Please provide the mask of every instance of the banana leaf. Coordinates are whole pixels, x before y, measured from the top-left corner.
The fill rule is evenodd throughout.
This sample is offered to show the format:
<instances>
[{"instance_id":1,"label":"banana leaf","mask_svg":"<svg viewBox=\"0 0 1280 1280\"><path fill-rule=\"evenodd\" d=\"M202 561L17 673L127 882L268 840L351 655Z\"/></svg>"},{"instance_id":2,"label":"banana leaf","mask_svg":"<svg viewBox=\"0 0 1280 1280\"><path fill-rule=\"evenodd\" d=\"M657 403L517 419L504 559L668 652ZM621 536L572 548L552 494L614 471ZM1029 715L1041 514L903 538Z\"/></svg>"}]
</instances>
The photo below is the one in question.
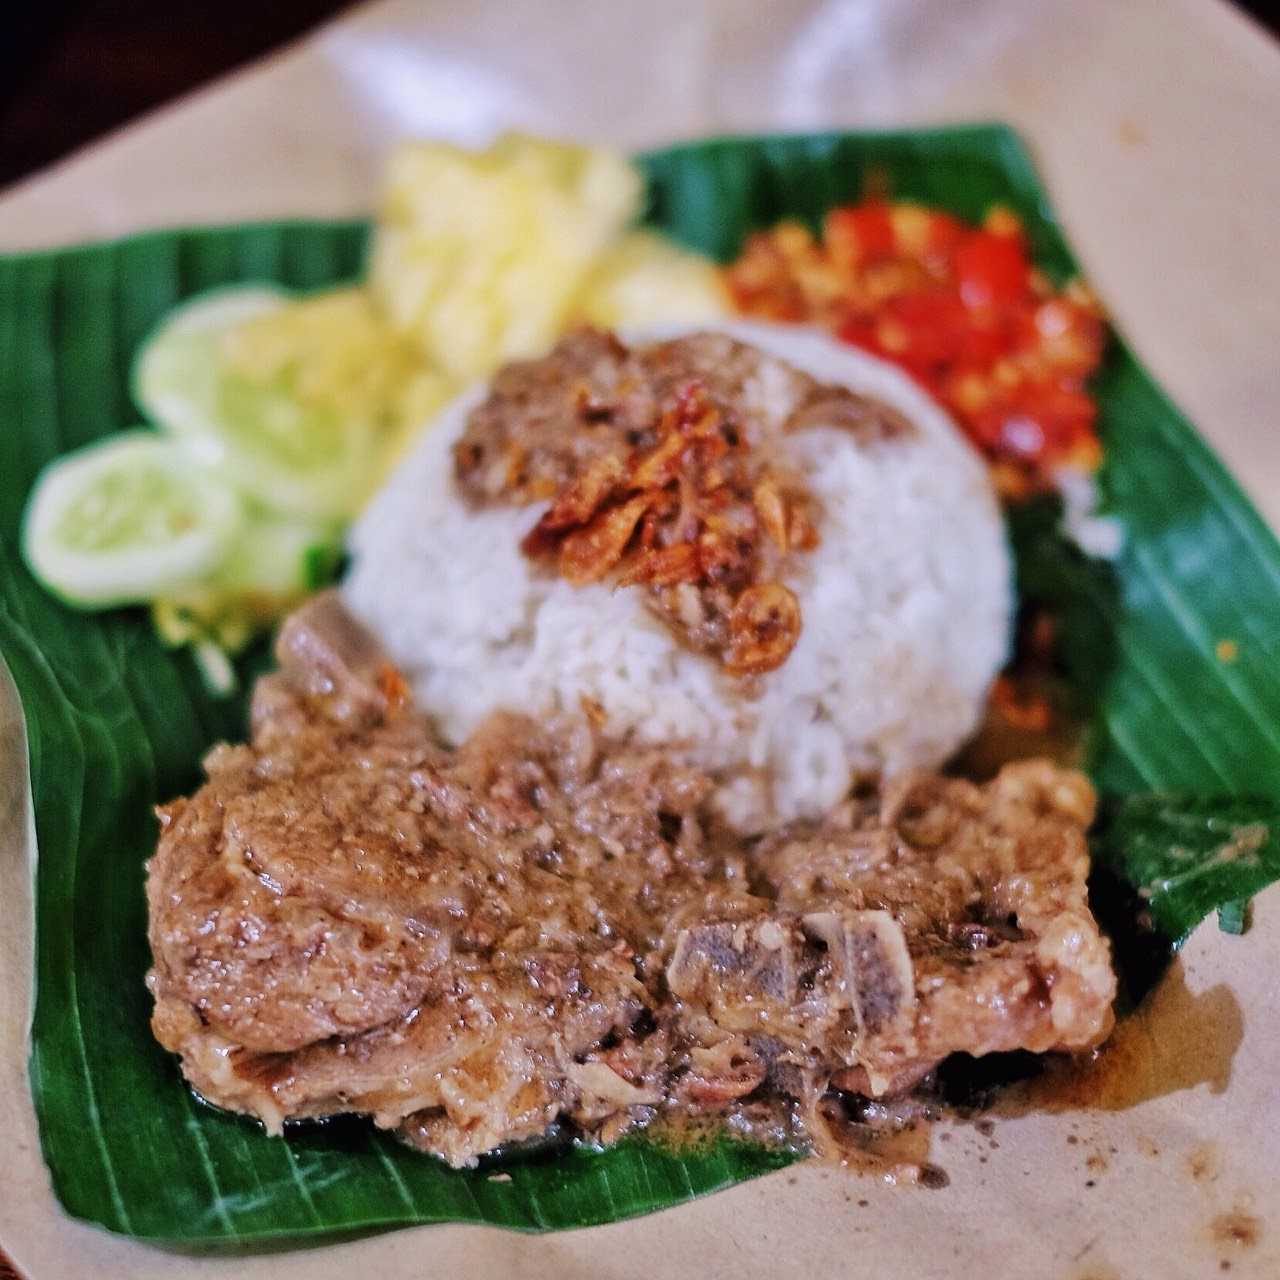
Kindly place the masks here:
<instances>
[{"instance_id":1,"label":"banana leaf","mask_svg":"<svg viewBox=\"0 0 1280 1280\"><path fill-rule=\"evenodd\" d=\"M134 348L176 301L217 284L264 279L304 289L359 277L368 228L359 222L297 222L152 233L112 243L0 259L0 647L25 707L38 847L35 1005L29 1075L53 1187L68 1212L120 1233L212 1249L453 1219L535 1231L595 1224L662 1208L781 1166L790 1157L727 1139L678 1152L639 1137L602 1152L561 1142L458 1173L357 1121L294 1130L283 1142L195 1100L150 1034L142 867L157 834L150 806L197 784L201 753L217 738L244 736L244 700L211 696L187 654L162 648L142 611L78 614L46 595L27 573L16 550L21 509L39 467L62 452L137 421L126 378ZM1088 769L1106 795L1172 792L1231 798L1252 821L1270 823L1280 801L1280 546L1194 431L1117 339L1095 381L1106 451L1105 500L1127 525L1127 545L1116 564L1102 571L1069 549L1046 519L1015 522L1021 588L1057 602L1066 621L1065 660L1089 707ZM816 220L831 203L857 196L869 180L975 219L996 200L1022 215L1036 260L1059 279L1076 269L1023 147L999 125L946 130L713 140L642 156L649 183L648 221L690 245L724 259L749 230L788 215ZM1173 801L1129 810L1103 856L1136 887L1159 873L1163 931L1176 939L1209 910L1237 903L1280 874L1276 839L1253 842L1260 855L1195 881L1194 892L1180 893L1160 850L1161 831L1186 832ZM245 682L265 659L260 650L242 660ZM1140 827L1140 857L1128 863L1128 838Z\"/></svg>"}]
</instances>

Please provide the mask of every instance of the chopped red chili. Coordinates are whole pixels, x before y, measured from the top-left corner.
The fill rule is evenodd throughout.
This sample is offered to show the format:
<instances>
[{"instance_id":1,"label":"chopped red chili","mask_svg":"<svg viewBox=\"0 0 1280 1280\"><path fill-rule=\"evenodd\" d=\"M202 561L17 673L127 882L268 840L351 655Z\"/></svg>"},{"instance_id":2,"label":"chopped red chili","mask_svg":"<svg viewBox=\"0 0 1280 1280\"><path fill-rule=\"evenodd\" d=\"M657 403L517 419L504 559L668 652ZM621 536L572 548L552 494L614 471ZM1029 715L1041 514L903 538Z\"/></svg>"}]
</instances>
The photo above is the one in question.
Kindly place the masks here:
<instances>
[{"instance_id":1,"label":"chopped red chili","mask_svg":"<svg viewBox=\"0 0 1280 1280\"><path fill-rule=\"evenodd\" d=\"M1100 362L1106 332L1101 310L1084 285L1075 280L1059 291L1031 262L1021 224L1011 211L996 206L978 228L942 211L912 202L871 199L829 211L819 238L795 221L752 236L725 275L739 310L761 318L819 323L850 343L899 364L947 408L992 464L996 485L1010 498L1051 486L1054 469L1065 464L1092 470L1100 462L1095 403L1084 383Z\"/></svg>"}]
</instances>

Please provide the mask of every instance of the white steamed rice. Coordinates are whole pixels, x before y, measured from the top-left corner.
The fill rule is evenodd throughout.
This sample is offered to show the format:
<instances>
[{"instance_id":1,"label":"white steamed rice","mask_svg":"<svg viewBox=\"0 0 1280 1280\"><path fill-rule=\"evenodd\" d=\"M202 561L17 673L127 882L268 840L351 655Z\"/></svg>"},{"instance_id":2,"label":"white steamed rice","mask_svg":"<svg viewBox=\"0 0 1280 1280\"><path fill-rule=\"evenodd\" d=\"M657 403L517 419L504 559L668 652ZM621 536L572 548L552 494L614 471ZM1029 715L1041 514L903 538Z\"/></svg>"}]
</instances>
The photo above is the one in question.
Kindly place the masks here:
<instances>
[{"instance_id":1,"label":"white steamed rice","mask_svg":"<svg viewBox=\"0 0 1280 1280\"><path fill-rule=\"evenodd\" d=\"M787 582L800 600L803 630L783 666L761 678L759 696L746 699L713 660L682 648L634 589L571 585L557 577L532 572L518 545L545 505L472 511L454 487L451 448L484 389L476 388L447 408L373 500L351 534L353 567L342 589L348 606L377 633L447 737L458 742L494 707L516 708L538 716L578 708L584 696L604 707L610 732L669 746L728 779L720 797L730 818L745 827L817 813L839 800L856 772L936 765L953 752L977 724L990 682L1006 656L1012 601L1010 561L998 507L984 467L941 409L894 367L813 331L742 322L715 326L818 377L879 398L904 413L918 431L865 446L838 428L814 427L787 437L788 458L804 472L822 511L817 549L793 556Z\"/></svg>"}]
</instances>

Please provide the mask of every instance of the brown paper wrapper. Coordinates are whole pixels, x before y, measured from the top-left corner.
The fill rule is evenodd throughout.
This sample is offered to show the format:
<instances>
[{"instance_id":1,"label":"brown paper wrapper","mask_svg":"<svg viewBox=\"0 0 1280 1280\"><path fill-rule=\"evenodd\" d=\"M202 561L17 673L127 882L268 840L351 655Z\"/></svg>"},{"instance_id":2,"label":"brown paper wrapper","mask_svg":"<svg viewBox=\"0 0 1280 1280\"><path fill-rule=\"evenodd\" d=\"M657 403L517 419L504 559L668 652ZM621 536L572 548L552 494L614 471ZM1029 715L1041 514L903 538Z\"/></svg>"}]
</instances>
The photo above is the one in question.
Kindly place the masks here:
<instances>
[{"instance_id":1,"label":"brown paper wrapper","mask_svg":"<svg viewBox=\"0 0 1280 1280\"><path fill-rule=\"evenodd\" d=\"M1275 251L1275 210L1280 207L1280 51L1229 7L1204 0L1085 0L1043 7L1007 0L944 4L922 0L749 4L739 1L459 0L427 6L394 0L359 10L289 51L130 129L0 198L0 250L73 242L155 226L367 211L386 149L406 133L479 141L503 126L637 146L711 133L1005 119L1029 138L1087 274L1147 364L1233 468L1273 526L1280 525L1280 256ZM49 1191L25 1077L32 965L32 837L23 731L10 680L0 676L0 1241L31 1279L204 1276L321 1280L354 1274L654 1280L658 1277L875 1275L879 1280L1038 1276L1049 1280L1280 1275L1280 887L1257 900L1252 931L1239 939L1202 925L1140 1013L1124 1022L1094 1071L1019 1114L997 1107L990 1134L970 1124L935 1128L927 1155L950 1179L940 1190L892 1186L870 1173L806 1164L654 1217L540 1238L466 1226L426 1227L299 1252L198 1259L118 1238L65 1218Z\"/></svg>"}]
</instances>

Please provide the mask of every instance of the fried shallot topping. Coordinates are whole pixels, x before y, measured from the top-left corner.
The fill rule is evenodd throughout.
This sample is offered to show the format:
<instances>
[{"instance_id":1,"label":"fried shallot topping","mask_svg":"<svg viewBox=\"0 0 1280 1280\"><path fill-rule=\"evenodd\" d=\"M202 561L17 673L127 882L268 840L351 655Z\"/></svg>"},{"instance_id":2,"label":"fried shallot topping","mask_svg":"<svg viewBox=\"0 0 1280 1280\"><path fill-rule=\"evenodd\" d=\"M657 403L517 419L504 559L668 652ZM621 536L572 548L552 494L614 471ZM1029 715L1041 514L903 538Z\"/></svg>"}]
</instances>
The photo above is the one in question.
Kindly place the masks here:
<instances>
[{"instance_id":1,"label":"fried shallot topping","mask_svg":"<svg viewBox=\"0 0 1280 1280\"><path fill-rule=\"evenodd\" d=\"M838 426L870 439L907 429L893 411L842 388L826 387L788 365L725 335L706 333L628 350L614 335L585 330L566 338L545 359L510 365L497 375L489 398L473 412L455 450L455 470L462 492L472 501L551 502L521 545L526 555L550 566L573 585L604 581L645 590L647 603L686 645L717 658L731 675L748 676L773 670L786 660L801 632L801 605L782 579L790 556L818 545L817 510L801 478L787 467L775 445L786 431L819 424Z\"/></svg>"}]
</instances>

